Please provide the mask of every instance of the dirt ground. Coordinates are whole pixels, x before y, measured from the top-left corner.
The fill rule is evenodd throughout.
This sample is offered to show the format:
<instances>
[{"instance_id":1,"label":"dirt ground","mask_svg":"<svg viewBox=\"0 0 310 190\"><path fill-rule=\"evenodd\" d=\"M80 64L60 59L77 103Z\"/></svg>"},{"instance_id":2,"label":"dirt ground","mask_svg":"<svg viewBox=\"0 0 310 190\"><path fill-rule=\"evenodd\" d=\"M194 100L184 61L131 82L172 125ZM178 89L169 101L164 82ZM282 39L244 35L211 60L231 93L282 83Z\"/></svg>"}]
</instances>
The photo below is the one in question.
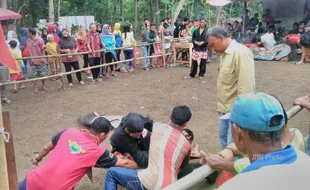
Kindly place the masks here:
<instances>
[{"instance_id":1,"label":"dirt ground","mask_svg":"<svg viewBox=\"0 0 310 190\"><path fill-rule=\"evenodd\" d=\"M98 84L90 84L83 75L86 82L84 86L78 85L74 75L75 86L64 92L58 91L56 82L48 81L48 92L41 94L33 94L32 85L27 83L27 89L16 94L8 93L12 103L4 106L4 110L11 111L11 123L14 140L18 177L19 181L24 179L27 173L34 168L30 162L30 157L41 149L43 145L49 141L52 136L63 129L76 126L75 120L82 114L95 111L111 115L124 115L130 112L137 112L150 117L157 121L168 122L171 111L174 106L184 104L191 108L193 115L188 127L195 132L195 141L200 145L201 149L211 153L217 153L220 149L218 133L218 116L216 112L216 86L218 62L216 61L207 65L207 75L205 79L185 79L190 69L185 67L153 69L149 72L139 70L135 73L121 74L117 77L112 77ZM277 94L287 110L291 107L294 99L309 92L309 78L310 64L296 66L290 63L270 62L256 62L256 74L257 90L263 92ZM77 185L76 190L88 189L103 190L105 173L105 169L94 169L94 185L86 177ZM289 122L290 127L299 128L305 136L310 122L309 112L303 111ZM191 189L200 189L205 186L201 185ZM108 146L109 142L105 141L101 146Z\"/></svg>"}]
</instances>

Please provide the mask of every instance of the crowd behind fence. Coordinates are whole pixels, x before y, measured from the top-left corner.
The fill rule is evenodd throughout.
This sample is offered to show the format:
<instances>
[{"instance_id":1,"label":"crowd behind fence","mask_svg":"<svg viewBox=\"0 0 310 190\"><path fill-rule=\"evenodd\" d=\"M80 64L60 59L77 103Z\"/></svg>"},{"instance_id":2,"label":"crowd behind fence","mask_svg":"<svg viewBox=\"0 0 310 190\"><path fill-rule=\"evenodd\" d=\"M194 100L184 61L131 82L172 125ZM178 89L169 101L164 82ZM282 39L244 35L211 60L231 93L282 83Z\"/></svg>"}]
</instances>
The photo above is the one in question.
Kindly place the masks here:
<instances>
[{"instance_id":1,"label":"crowd behind fence","mask_svg":"<svg viewBox=\"0 0 310 190\"><path fill-rule=\"evenodd\" d=\"M134 52L134 57L133 59L129 59L121 60L110 63L105 63L100 65L92 66L68 72L62 72L58 74L37 78L28 79L16 81L12 81L4 82L0 83L0 86L18 84L28 82L32 82L36 81L61 77L72 74L97 68L104 68L109 66L118 64L130 61L133 61L134 65L133 66L135 70L136 68L136 64L137 60L149 59L152 58L163 57L163 61L164 67L166 67L165 56L173 55L177 52L167 53L166 54L163 48L164 46L164 42L163 39L161 42L147 43L141 43L136 45L130 46L125 46L120 48L106 49L102 49L97 51L87 52L81 52L65 54L48 55L44 56L38 56L28 57L18 58L15 60L23 60L40 59L45 58L43 59L52 58L58 58L72 56L77 55L81 55L93 53L100 53L105 52L108 50L123 50L127 48L133 48L134 50L137 48L150 45L158 44L162 44L162 55L155 55L143 57L144 56L138 57L137 56L136 52ZM171 41L172 45L178 41L178 39L174 39ZM176 60L173 60L174 64Z\"/></svg>"}]
</instances>

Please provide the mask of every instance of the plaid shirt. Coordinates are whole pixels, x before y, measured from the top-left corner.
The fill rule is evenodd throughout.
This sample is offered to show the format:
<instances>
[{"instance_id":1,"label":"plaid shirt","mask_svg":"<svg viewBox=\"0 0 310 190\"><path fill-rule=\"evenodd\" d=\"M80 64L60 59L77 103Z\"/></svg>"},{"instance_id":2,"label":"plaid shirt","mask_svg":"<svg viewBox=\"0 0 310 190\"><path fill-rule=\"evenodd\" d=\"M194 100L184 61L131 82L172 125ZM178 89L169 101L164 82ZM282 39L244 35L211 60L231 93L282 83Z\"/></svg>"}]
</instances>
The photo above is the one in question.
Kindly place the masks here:
<instances>
[{"instance_id":1,"label":"plaid shirt","mask_svg":"<svg viewBox=\"0 0 310 190\"><path fill-rule=\"evenodd\" d=\"M46 48L45 44L42 38L41 37L37 37L37 38L33 40L29 38L28 38L27 42L27 46L30 54L32 57L35 56L43 56L43 50L47 49ZM35 65L43 65L47 64L47 60L45 59L31 59L31 63Z\"/></svg>"},{"instance_id":2,"label":"plaid shirt","mask_svg":"<svg viewBox=\"0 0 310 190\"><path fill-rule=\"evenodd\" d=\"M89 32L87 36L88 38L89 44L90 42L90 47L92 51L96 51L101 49L101 41L100 34L96 32L96 33L92 34L94 33ZM101 53L99 52L97 53L92 53L90 54L90 58L99 58L101 57Z\"/></svg>"}]
</instances>

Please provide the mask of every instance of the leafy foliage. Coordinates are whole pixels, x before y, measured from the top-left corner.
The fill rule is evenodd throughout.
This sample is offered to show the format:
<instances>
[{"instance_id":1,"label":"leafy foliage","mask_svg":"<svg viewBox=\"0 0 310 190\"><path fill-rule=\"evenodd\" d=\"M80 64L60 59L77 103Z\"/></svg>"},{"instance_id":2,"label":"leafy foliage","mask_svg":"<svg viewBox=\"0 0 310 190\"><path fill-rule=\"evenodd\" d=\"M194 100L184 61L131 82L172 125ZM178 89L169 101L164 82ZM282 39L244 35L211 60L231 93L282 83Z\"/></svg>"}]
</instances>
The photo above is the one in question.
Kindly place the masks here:
<instances>
[{"instance_id":1,"label":"leafy foliage","mask_svg":"<svg viewBox=\"0 0 310 190\"><path fill-rule=\"evenodd\" d=\"M77 15L81 16L86 15L91 15L95 16L96 21L100 23L107 23L111 24L114 22L118 22L122 21L120 13L120 0L61 0L61 10L60 12L61 16L68 16ZM177 6L179 1L177 0L138 0L137 12L138 24L137 28L138 32L143 26L143 21L145 17L151 19L151 8L154 12L159 19L153 21L158 23L161 18L165 18L167 15L171 16ZM15 11L18 11L20 5L26 4L24 11L28 26L33 26L37 23L39 19L48 18L48 0L8 0L8 8ZM210 20L212 24L215 19L216 13L216 7L210 7L207 5L205 0L188 0L179 14L179 19L186 15L190 17L193 20L201 18L203 16ZM222 9L221 18L221 22L223 22L230 18L238 19L243 14L243 3L237 2L226 6ZM124 21L128 23L134 23L135 13L134 0L123 0L124 4ZM257 3L251 2L248 8L253 16L255 12L262 13L263 6L255 4ZM58 0L54 0L55 10L55 16L57 19ZM158 10L156 10L156 2L159 1L160 5ZM114 9L116 6L116 12L114 15ZM151 3L153 7L149 7Z\"/></svg>"}]
</instances>

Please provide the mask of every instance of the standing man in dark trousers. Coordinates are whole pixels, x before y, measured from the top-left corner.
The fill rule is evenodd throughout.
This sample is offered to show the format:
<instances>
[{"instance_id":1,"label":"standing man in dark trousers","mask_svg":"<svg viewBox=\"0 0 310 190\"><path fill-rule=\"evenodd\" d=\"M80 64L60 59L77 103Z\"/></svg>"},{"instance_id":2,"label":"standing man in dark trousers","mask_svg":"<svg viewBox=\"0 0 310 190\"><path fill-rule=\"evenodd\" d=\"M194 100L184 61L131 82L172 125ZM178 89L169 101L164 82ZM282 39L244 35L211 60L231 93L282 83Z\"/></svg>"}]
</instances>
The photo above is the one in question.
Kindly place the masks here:
<instances>
[{"instance_id":1,"label":"standing man in dark trousers","mask_svg":"<svg viewBox=\"0 0 310 190\"><path fill-rule=\"evenodd\" d=\"M199 70L199 74L198 75L201 80L204 76L206 72L206 64L208 57L208 50L207 33L206 22L207 22L205 18L201 18L200 21L200 26L193 32L192 41L194 45L194 47L192 57L192 61L191 68L190 77L193 78L196 76L197 72L198 62L200 62Z\"/></svg>"}]
</instances>

